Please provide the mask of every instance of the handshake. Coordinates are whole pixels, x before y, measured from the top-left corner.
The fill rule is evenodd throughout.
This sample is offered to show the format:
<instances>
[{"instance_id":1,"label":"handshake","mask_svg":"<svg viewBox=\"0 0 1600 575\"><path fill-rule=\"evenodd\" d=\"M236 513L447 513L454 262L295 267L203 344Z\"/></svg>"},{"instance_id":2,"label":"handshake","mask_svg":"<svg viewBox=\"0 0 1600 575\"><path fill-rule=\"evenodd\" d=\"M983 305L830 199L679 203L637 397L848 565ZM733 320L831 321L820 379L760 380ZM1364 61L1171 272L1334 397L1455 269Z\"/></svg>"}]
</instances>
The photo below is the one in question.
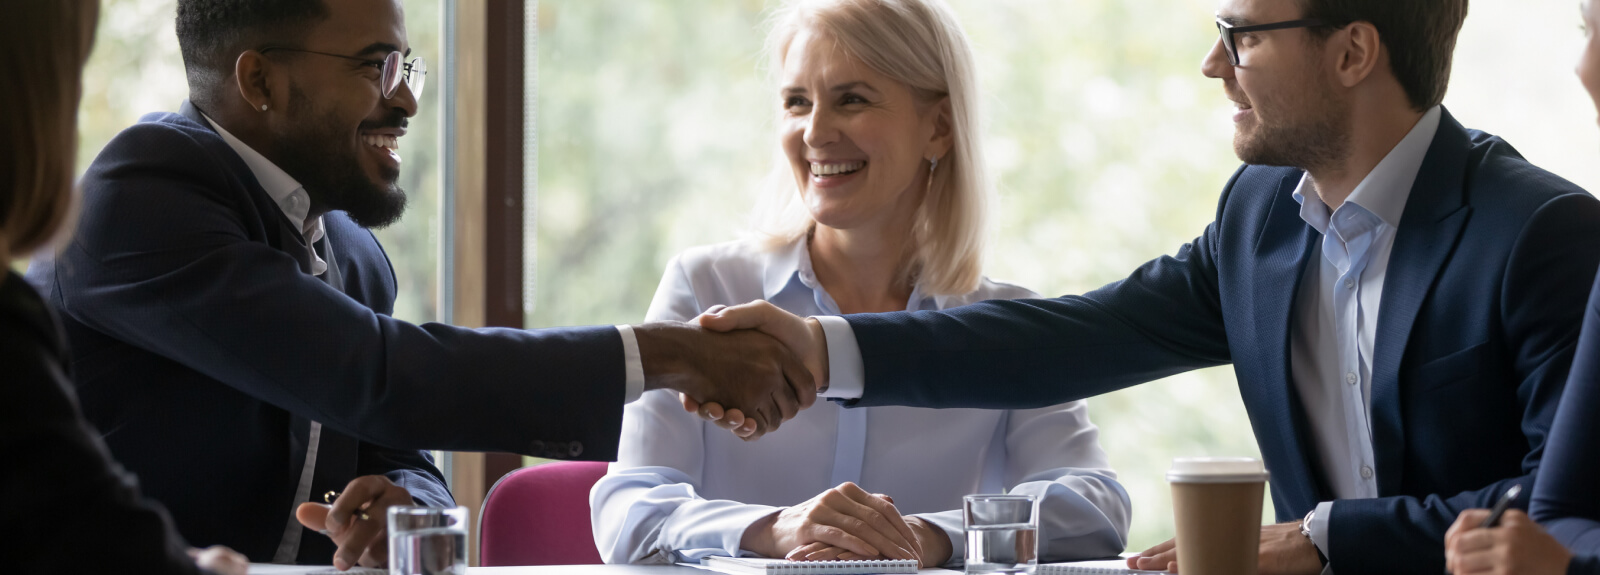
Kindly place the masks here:
<instances>
[{"instance_id":1,"label":"handshake","mask_svg":"<svg viewBox=\"0 0 1600 575\"><path fill-rule=\"evenodd\" d=\"M670 389L678 391L685 408L747 440L755 440L814 403L818 392L826 389L828 373L826 343L821 326L816 320L795 316L763 300L731 307L715 306L688 323L660 322L635 326L647 390Z\"/></svg>"}]
</instances>

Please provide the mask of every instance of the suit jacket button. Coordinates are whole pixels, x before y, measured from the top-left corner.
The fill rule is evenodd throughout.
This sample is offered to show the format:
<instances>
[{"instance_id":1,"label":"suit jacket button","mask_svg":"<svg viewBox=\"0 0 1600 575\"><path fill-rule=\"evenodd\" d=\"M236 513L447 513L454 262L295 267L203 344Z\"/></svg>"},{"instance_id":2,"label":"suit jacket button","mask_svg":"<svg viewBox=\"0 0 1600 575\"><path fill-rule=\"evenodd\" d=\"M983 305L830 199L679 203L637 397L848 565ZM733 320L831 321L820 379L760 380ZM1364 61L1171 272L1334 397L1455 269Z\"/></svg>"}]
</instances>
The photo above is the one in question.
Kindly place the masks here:
<instances>
[{"instance_id":1,"label":"suit jacket button","mask_svg":"<svg viewBox=\"0 0 1600 575\"><path fill-rule=\"evenodd\" d=\"M577 457L582 454L583 450L582 442L578 441L572 441L569 446L568 451L568 456L573 457Z\"/></svg>"}]
</instances>

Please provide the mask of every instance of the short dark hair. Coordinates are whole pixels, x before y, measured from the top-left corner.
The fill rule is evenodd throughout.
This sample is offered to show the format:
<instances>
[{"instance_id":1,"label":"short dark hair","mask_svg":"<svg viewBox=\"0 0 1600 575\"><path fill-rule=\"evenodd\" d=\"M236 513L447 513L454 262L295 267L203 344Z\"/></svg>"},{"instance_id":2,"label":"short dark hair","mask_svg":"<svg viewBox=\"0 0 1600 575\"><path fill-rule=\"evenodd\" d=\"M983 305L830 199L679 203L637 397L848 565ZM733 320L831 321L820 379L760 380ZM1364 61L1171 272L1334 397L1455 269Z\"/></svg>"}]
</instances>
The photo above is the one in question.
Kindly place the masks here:
<instances>
[{"instance_id":1,"label":"short dark hair","mask_svg":"<svg viewBox=\"0 0 1600 575\"><path fill-rule=\"evenodd\" d=\"M263 42L297 40L304 37L306 30L330 16L324 0L179 0L176 13L176 31L191 93L190 98L203 107L215 104L214 99L221 84L231 75L238 55L247 50L259 48Z\"/></svg>"},{"instance_id":2,"label":"short dark hair","mask_svg":"<svg viewBox=\"0 0 1600 575\"><path fill-rule=\"evenodd\" d=\"M1307 17L1341 25L1361 21L1373 24L1390 55L1390 66L1413 107L1418 110L1426 110L1440 104L1447 90L1457 37L1468 11L1468 0L1301 0ZM1325 27L1313 29L1313 34L1325 39L1334 30Z\"/></svg>"}]
</instances>

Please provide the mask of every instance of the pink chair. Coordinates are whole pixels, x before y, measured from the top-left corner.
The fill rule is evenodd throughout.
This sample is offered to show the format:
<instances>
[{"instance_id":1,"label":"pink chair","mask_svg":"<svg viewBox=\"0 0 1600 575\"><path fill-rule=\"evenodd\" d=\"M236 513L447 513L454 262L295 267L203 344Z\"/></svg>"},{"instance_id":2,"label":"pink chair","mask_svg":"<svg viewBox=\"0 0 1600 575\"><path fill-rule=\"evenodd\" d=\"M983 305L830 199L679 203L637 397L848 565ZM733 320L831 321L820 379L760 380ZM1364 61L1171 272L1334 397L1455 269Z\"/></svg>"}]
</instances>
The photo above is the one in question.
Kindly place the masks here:
<instances>
[{"instance_id":1,"label":"pink chair","mask_svg":"<svg viewBox=\"0 0 1600 575\"><path fill-rule=\"evenodd\" d=\"M607 472L607 464L602 462L554 462L517 470L499 479L486 496L480 516L480 563L484 566L517 566L598 564L603 562L593 540L588 499L590 488Z\"/></svg>"}]
</instances>

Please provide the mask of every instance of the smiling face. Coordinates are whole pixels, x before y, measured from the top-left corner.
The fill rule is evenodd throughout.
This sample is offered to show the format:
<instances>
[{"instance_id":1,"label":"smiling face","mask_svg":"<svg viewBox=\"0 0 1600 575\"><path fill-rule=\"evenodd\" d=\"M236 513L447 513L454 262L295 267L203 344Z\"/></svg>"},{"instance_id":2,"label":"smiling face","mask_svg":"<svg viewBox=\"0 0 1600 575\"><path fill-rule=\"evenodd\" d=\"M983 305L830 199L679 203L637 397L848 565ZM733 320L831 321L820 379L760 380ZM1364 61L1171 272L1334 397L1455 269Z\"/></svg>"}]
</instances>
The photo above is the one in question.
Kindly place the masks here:
<instances>
[{"instance_id":1,"label":"smiling face","mask_svg":"<svg viewBox=\"0 0 1600 575\"><path fill-rule=\"evenodd\" d=\"M927 184L928 158L943 154L949 146L939 138L942 105L919 97L912 89L875 71L847 53L835 41L810 29L802 29L790 43L783 59L780 134L783 151L791 164L797 187L813 218L821 225L841 229L912 219Z\"/></svg>"},{"instance_id":2,"label":"smiling face","mask_svg":"<svg viewBox=\"0 0 1600 575\"><path fill-rule=\"evenodd\" d=\"M290 71L288 111L283 120L271 126L278 163L305 187L314 211L344 210L363 227L379 228L397 221L404 211L407 196L397 185L401 162L397 147L410 117L416 113L417 103L404 82L389 99L384 99L380 85L381 61L394 50L409 55L403 12L398 0L331 0L326 3L331 15L309 32L299 49L360 58L355 60L295 52L282 52Z\"/></svg>"},{"instance_id":3,"label":"smiling face","mask_svg":"<svg viewBox=\"0 0 1600 575\"><path fill-rule=\"evenodd\" d=\"M1585 24L1584 28L1587 40L1576 70L1583 84L1595 102L1598 111L1600 111L1600 0L1588 0L1582 4Z\"/></svg>"},{"instance_id":4,"label":"smiling face","mask_svg":"<svg viewBox=\"0 0 1600 575\"><path fill-rule=\"evenodd\" d=\"M1349 154L1349 104L1341 97L1322 52L1309 37L1309 29L1294 28L1234 35L1241 65L1233 67L1219 37L1202 63L1205 76L1222 80L1226 96L1236 104L1234 149L1241 160L1249 164L1287 166L1309 169L1333 163ZM1217 15L1236 26L1268 24L1304 18L1297 3L1280 0L1223 0Z\"/></svg>"}]
</instances>

